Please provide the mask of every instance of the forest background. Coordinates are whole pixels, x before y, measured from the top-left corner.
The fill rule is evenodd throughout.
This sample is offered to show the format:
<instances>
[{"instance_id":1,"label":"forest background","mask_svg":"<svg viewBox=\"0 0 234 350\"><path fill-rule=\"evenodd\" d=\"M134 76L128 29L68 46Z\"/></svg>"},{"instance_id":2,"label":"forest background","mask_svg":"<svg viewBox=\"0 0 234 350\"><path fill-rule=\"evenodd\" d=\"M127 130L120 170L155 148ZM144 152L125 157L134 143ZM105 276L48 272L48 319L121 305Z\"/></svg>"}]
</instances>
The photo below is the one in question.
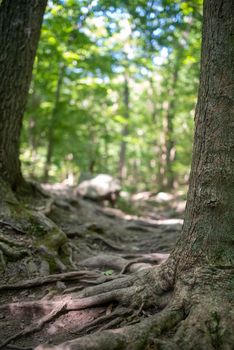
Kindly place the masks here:
<instances>
[{"instance_id":1,"label":"forest background","mask_svg":"<svg viewBox=\"0 0 234 350\"><path fill-rule=\"evenodd\" d=\"M49 1L43 24L41 36L37 52L21 140L21 157L23 173L26 177L44 182L58 182L65 181L71 185L98 173L107 173L122 179L124 189L132 191L149 190L159 191L164 190L170 191L174 188L187 183L192 151L193 119L198 87L202 12L202 0L184 1L107 1L67 0L65 1Z\"/></svg>"}]
</instances>

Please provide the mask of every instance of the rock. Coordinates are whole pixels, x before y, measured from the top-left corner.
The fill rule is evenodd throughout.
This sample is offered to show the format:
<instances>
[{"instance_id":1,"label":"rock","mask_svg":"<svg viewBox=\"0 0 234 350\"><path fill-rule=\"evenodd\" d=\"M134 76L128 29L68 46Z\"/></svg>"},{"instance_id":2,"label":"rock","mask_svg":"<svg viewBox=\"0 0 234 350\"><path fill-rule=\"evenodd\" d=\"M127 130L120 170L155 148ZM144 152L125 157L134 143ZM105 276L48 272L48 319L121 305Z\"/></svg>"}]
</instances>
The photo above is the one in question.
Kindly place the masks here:
<instances>
[{"instance_id":1,"label":"rock","mask_svg":"<svg viewBox=\"0 0 234 350\"><path fill-rule=\"evenodd\" d=\"M80 183L80 184L75 191L75 195L80 195L84 198L90 199L99 202L103 202L101 201L108 200L114 206L115 202L119 195L121 188L121 186L119 180L112 177L112 176L105 174L100 174L95 177L89 180L84 181Z\"/></svg>"},{"instance_id":2,"label":"rock","mask_svg":"<svg viewBox=\"0 0 234 350\"><path fill-rule=\"evenodd\" d=\"M157 202L160 203L168 202L172 200L173 200L174 196L170 193L162 192L158 192L160 193L156 193L158 194L150 199L152 199Z\"/></svg>"},{"instance_id":3,"label":"rock","mask_svg":"<svg viewBox=\"0 0 234 350\"><path fill-rule=\"evenodd\" d=\"M137 201L148 200L153 195L152 192L146 191L142 192L139 192L135 194L132 195L132 199L133 201Z\"/></svg>"}]
</instances>

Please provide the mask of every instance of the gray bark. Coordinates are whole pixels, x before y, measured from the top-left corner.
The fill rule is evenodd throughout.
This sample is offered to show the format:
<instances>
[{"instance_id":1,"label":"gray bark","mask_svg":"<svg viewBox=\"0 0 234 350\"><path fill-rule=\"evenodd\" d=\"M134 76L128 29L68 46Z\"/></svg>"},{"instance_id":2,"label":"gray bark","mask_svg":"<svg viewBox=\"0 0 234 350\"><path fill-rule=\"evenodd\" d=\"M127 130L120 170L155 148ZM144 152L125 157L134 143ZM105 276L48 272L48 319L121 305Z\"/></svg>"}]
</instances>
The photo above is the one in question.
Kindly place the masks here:
<instances>
[{"instance_id":1,"label":"gray bark","mask_svg":"<svg viewBox=\"0 0 234 350\"><path fill-rule=\"evenodd\" d=\"M181 238L172 256L179 258L178 270L187 268L195 263L199 265L207 262L219 266L233 266L234 257L233 244L234 210L234 88L234 44L233 40L234 34L234 2L230 0L206 0L204 6L204 18L202 38L201 72L198 99L195 116L195 138L187 204L184 225Z\"/></svg>"}]
</instances>

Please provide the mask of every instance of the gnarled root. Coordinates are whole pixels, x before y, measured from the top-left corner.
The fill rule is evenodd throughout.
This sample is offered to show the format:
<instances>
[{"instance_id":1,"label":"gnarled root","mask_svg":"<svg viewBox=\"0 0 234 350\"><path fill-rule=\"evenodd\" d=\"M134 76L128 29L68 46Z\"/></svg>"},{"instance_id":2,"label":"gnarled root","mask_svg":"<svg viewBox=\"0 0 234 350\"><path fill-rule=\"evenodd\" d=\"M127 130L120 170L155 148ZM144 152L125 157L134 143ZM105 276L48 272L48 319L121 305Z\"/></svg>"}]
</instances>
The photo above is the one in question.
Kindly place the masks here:
<instances>
[{"instance_id":1,"label":"gnarled root","mask_svg":"<svg viewBox=\"0 0 234 350\"><path fill-rule=\"evenodd\" d=\"M40 345L34 350L107 350L111 349L132 350L142 349L147 350L171 350L173 349L178 350L182 349L189 350L199 349L204 350L211 349L229 350L233 349L234 339L232 330L232 326L234 319L234 314L231 305L233 292L232 287L233 278L230 271L219 271L215 269L206 268L206 269L197 268L192 271L182 274L176 283L172 297L167 305L164 309L134 325L122 327L122 328L96 332L91 335L71 340L58 345L51 346L45 345ZM90 289L85 295L89 295L94 292Z\"/></svg>"},{"instance_id":2,"label":"gnarled root","mask_svg":"<svg viewBox=\"0 0 234 350\"><path fill-rule=\"evenodd\" d=\"M65 342L56 346L40 345L34 350L73 350L77 349L82 350L90 350L129 349L127 350L136 349L145 349L152 335L160 336L164 332L172 328L184 318L184 313L182 308L176 309L171 308L164 310L160 313L135 325L113 330L108 330L101 332L95 333L91 335Z\"/></svg>"},{"instance_id":3,"label":"gnarled root","mask_svg":"<svg viewBox=\"0 0 234 350\"><path fill-rule=\"evenodd\" d=\"M74 336L81 336L88 331L96 331L91 335L74 339L61 344L52 346L40 345L35 350L96 350L123 349L130 350L143 349L147 350L158 349L166 350L177 349L190 350L194 349L209 350L216 348L226 350L231 350L234 342L231 326L234 316L231 308L232 296L232 270L218 267L192 268L179 274L174 282L174 265L170 258L166 263L154 268L138 272L130 276L123 276L103 284L87 288L79 293L68 294L53 300L42 300L34 302L14 303L0 307L8 307L11 311L17 309L42 310L45 315L37 322L35 327L31 325L30 332L38 329L38 325L42 325L46 322L60 310L64 313L75 310L80 310L99 305L108 305L107 313L70 333ZM118 329L110 329L108 328L122 326ZM108 312L111 303L113 305ZM19 335L25 335L24 331ZM123 323L127 325L123 327Z\"/></svg>"},{"instance_id":4,"label":"gnarled root","mask_svg":"<svg viewBox=\"0 0 234 350\"><path fill-rule=\"evenodd\" d=\"M146 271L140 271L134 275L121 277L100 285L89 287L78 293L69 294L64 296L58 300L52 300L48 301L44 300L23 302L6 304L1 306L0 309L21 310L27 309L28 311L39 310L45 312L56 307L63 301L66 305L65 311L80 310L94 306L107 304L111 302L116 302L122 305L130 306L134 309L138 309L143 303L146 307L153 306L161 308L164 307L170 294L170 286L169 281L161 277L162 271L154 269L150 269Z\"/></svg>"},{"instance_id":5,"label":"gnarled root","mask_svg":"<svg viewBox=\"0 0 234 350\"><path fill-rule=\"evenodd\" d=\"M79 293L74 293L69 295L65 295L61 298L57 298L57 300L45 300L14 303L0 306L0 309L8 308L11 312L31 310L39 310L45 315L33 325L13 337L6 339L0 346L0 348L4 346L14 339L18 338L18 337L38 330L49 320L56 315L58 310L64 312L84 309L95 306L108 304L115 302L129 307L122 314L126 313L131 314L135 308L141 311L145 307L152 306L161 309L167 304L170 286L169 282L162 278L163 271L152 269L145 271L141 271L131 276L122 277L94 287L90 287ZM113 322L113 317L111 316L121 317L121 311L117 308L110 317L110 321ZM92 324L87 325L88 328L96 325L94 321ZM118 344L120 340L116 339L116 344ZM154 290L149 286L154 285ZM169 291L166 293L162 293L165 291ZM119 318L119 322L121 322L121 318Z\"/></svg>"}]
</instances>

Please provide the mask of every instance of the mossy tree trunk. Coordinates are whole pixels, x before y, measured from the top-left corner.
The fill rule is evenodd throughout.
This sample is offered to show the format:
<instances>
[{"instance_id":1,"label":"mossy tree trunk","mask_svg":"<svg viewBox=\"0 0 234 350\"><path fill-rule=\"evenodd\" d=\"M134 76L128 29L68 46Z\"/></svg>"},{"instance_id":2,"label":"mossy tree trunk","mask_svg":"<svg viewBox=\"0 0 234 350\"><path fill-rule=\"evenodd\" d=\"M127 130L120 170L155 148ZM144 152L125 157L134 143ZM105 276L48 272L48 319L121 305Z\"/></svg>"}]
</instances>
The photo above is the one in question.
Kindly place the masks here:
<instances>
[{"instance_id":1,"label":"mossy tree trunk","mask_svg":"<svg viewBox=\"0 0 234 350\"><path fill-rule=\"evenodd\" d=\"M0 175L2 179L9 184L12 189L16 189L21 184L23 180L20 167L19 154L20 135L23 115L25 109L35 56L44 12L46 6L47 0L34 1L34 0L4 0L0 2L0 73L1 78L0 87Z\"/></svg>"}]
</instances>

